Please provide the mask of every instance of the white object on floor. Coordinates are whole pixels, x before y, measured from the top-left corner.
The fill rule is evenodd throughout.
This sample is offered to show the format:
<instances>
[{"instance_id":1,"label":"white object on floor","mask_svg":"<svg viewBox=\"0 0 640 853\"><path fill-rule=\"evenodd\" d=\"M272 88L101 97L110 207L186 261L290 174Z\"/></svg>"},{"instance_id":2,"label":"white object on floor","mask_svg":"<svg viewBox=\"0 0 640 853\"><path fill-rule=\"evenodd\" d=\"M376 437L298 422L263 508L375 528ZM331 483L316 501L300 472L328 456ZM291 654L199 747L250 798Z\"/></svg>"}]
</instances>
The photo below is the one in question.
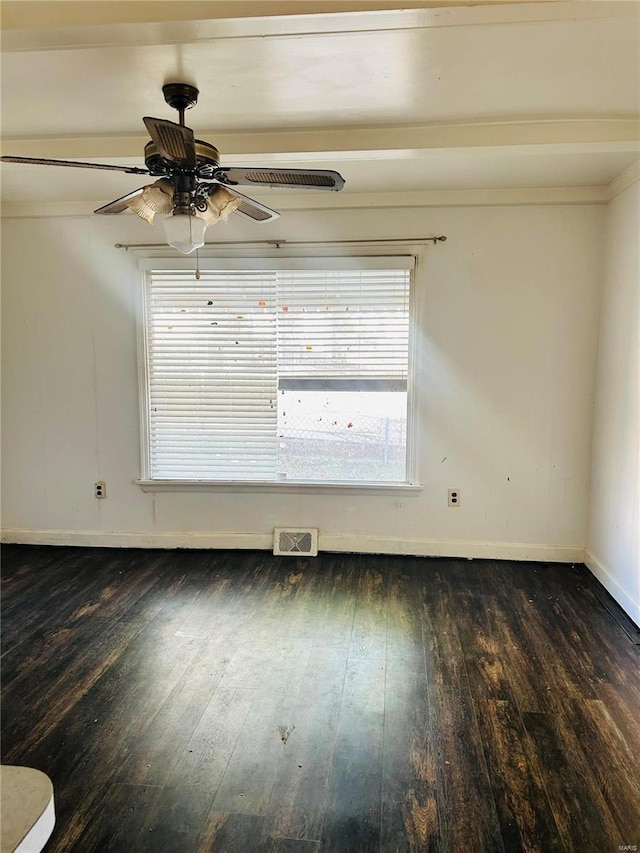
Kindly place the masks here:
<instances>
[{"instance_id":1,"label":"white object on floor","mask_svg":"<svg viewBox=\"0 0 640 853\"><path fill-rule=\"evenodd\" d=\"M25 767L2 765L0 769L0 853L40 853L51 834L55 824L55 815L52 781L43 773L35 769Z\"/></svg>"}]
</instances>

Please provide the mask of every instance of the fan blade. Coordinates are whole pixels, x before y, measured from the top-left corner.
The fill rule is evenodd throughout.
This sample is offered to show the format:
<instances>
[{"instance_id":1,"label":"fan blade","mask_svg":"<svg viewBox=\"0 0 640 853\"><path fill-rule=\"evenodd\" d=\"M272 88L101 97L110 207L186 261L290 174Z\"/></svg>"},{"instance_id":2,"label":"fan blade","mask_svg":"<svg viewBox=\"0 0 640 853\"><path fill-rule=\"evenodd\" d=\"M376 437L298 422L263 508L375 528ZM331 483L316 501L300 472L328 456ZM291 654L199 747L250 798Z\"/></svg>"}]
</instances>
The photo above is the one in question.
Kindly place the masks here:
<instances>
[{"instance_id":1,"label":"fan blade","mask_svg":"<svg viewBox=\"0 0 640 853\"><path fill-rule=\"evenodd\" d=\"M94 213L99 214L118 214L128 209L128 203L136 197L141 196L146 187L141 187L120 198L113 201L95 210Z\"/></svg>"},{"instance_id":2,"label":"fan blade","mask_svg":"<svg viewBox=\"0 0 640 853\"><path fill-rule=\"evenodd\" d=\"M0 161L7 162L26 164L49 165L69 167L119 171L134 174L150 174L148 170L143 168L122 166L62 160L41 158L34 158L11 156L1 156Z\"/></svg>"},{"instance_id":3,"label":"fan blade","mask_svg":"<svg viewBox=\"0 0 640 853\"><path fill-rule=\"evenodd\" d=\"M151 184L140 188L94 211L94 213L111 215L121 213L128 209L137 214L141 218L151 224L156 214L169 214L173 208L173 188L169 179L161 179Z\"/></svg>"},{"instance_id":4,"label":"fan blade","mask_svg":"<svg viewBox=\"0 0 640 853\"><path fill-rule=\"evenodd\" d=\"M281 216L278 212L262 204L239 192L235 187L227 186L223 184L225 188L242 200L235 212L239 213L252 220L258 222L264 222L273 220Z\"/></svg>"},{"instance_id":5,"label":"fan blade","mask_svg":"<svg viewBox=\"0 0 640 853\"><path fill-rule=\"evenodd\" d=\"M144 116L143 121L161 157L171 163L186 168L196 168L196 157L194 133L190 128L165 120Z\"/></svg>"},{"instance_id":6,"label":"fan blade","mask_svg":"<svg viewBox=\"0 0 640 853\"><path fill-rule=\"evenodd\" d=\"M232 167L221 167L217 172L219 177L224 183L235 184L259 184L273 187L290 188L299 188L319 190L339 191L343 188L345 181L338 172L331 170L286 169L255 167L240 168Z\"/></svg>"}]
</instances>

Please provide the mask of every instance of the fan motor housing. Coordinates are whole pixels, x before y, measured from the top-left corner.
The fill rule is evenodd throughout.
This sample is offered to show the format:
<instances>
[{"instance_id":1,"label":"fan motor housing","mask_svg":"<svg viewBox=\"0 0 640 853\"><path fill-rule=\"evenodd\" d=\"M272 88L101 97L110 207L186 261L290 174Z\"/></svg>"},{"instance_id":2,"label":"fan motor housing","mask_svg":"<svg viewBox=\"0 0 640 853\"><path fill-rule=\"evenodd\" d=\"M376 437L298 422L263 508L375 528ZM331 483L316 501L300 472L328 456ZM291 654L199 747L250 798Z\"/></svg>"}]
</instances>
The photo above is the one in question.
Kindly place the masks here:
<instances>
[{"instance_id":1,"label":"fan motor housing","mask_svg":"<svg viewBox=\"0 0 640 853\"><path fill-rule=\"evenodd\" d=\"M219 151L212 145L204 141L195 139L197 168L196 166L196 174L203 177L211 177L211 173L219 167ZM144 153L146 166L152 175L166 175L171 173L172 169L161 156L158 151L154 142L148 142L145 146Z\"/></svg>"}]
</instances>

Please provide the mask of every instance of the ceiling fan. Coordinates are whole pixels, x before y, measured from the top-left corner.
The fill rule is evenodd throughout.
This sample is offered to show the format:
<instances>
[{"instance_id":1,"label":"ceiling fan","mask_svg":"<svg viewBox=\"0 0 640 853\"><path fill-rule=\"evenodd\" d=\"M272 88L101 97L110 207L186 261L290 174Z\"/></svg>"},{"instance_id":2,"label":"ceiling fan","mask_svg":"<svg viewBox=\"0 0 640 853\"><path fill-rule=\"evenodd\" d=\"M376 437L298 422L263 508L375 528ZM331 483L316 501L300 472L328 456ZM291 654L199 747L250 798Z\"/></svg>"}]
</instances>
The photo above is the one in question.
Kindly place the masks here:
<instances>
[{"instance_id":1,"label":"ceiling fan","mask_svg":"<svg viewBox=\"0 0 640 853\"><path fill-rule=\"evenodd\" d=\"M172 214L164 220L167 243L186 254L203 245L206 228L236 212L256 222L267 222L280 216L277 212L238 191L237 185L340 191L346 182L338 172L330 170L296 169L257 167L226 167L220 165L218 150L208 142L196 139L194 132L184 124L184 112L196 104L199 92L196 87L185 83L170 83L163 86L164 100L179 113L179 123L151 117L142 118L152 140L144 146L145 168L51 159L1 156L3 162L49 165L116 171L154 176L157 180L97 209L94 213L110 215L131 210L151 224L156 214Z\"/></svg>"}]
</instances>

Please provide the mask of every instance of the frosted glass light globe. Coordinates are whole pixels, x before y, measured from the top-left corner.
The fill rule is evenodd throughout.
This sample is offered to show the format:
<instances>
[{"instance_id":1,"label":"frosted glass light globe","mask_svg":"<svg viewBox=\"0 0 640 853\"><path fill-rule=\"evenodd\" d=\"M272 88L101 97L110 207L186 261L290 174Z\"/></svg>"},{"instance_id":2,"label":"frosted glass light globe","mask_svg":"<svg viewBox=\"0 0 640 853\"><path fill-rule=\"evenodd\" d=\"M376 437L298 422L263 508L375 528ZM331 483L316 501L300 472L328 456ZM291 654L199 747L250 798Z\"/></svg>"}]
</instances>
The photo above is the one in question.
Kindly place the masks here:
<instances>
[{"instance_id":1,"label":"frosted glass light globe","mask_svg":"<svg viewBox=\"0 0 640 853\"><path fill-rule=\"evenodd\" d=\"M194 215L179 213L168 216L164 221L164 226L167 243L182 253L187 254L204 245L204 237L207 224L204 220Z\"/></svg>"}]
</instances>

